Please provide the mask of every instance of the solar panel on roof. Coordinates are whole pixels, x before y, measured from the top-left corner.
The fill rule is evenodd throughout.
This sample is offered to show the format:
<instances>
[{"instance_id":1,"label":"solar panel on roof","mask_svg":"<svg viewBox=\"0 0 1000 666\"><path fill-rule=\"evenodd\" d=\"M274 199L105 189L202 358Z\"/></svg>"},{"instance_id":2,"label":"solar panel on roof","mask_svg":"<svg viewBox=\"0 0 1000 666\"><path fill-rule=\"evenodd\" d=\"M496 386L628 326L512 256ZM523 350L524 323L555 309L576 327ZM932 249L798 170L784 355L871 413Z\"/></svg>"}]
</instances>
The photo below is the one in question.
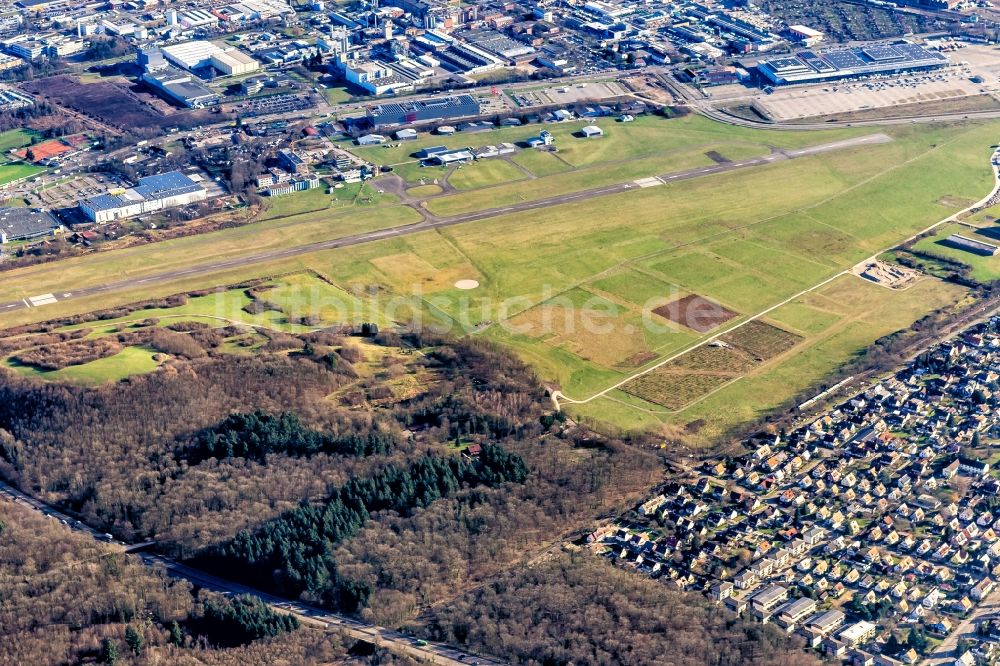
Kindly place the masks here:
<instances>
[{"instance_id":1,"label":"solar panel on roof","mask_svg":"<svg viewBox=\"0 0 1000 666\"><path fill-rule=\"evenodd\" d=\"M820 57L836 69L852 69L862 67L865 65L864 61L851 51L838 51L824 54Z\"/></svg>"},{"instance_id":2,"label":"solar panel on roof","mask_svg":"<svg viewBox=\"0 0 1000 666\"><path fill-rule=\"evenodd\" d=\"M891 46L873 46L862 49L862 53L870 59L877 62L885 62L904 59L905 55L898 50Z\"/></svg>"},{"instance_id":3,"label":"solar panel on roof","mask_svg":"<svg viewBox=\"0 0 1000 666\"><path fill-rule=\"evenodd\" d=\"M769 60L768 63L772 70L780 72L791 69L797 69L802 67L804 63L796 57L782 57Z\"/></svg>"},{"instance_id":4,"label":"solar panel on roof","mask_svg":"<svg viewBox=\"0 0 1000 666\"><path fill-rule=\"evenodd\" d=\"M816 71L822 73L834 72L836 69L828 63L818 58L814 58L806 60L807 64Z\"/></svg>"}]
</instances>

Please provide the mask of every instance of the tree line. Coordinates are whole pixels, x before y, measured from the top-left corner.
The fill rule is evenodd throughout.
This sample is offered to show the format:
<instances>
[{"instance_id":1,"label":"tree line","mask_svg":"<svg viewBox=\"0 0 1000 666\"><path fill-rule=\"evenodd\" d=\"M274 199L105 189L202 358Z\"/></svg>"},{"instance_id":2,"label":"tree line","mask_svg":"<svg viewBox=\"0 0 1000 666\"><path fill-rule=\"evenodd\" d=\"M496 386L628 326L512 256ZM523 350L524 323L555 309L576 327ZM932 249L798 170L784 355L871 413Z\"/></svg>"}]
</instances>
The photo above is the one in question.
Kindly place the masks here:
<instances>
[{"instance_id":1,"label":"tree line","mask_svg":"<svg viewBox=\"0 0 1000 666\"><path fill-rule=\"evenodd\" d=\"M230 458L239 457L263 462L270 453L286 453L290 455L307 456L322 452L341 455L366 456L389 453L395 443L391 433L375 430L365 432L348 432L337 435L315 431L305 426L295 414L289 412L273 415L260 410L249 413L235 413L228 416L220 423L199 433L193 446L182 451L180 457L190 464L197 464L209 458Z\"/></svg>"}]
</instances>

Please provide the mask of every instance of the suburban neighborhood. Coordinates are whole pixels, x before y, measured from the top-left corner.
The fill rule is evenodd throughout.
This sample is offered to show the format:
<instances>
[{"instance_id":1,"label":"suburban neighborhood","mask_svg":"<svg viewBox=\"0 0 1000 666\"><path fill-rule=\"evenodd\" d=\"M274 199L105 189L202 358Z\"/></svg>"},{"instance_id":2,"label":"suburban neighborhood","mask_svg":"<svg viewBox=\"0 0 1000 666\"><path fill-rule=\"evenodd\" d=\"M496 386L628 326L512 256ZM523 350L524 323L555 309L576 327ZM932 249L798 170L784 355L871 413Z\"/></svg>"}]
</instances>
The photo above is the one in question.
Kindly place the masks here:
<instances>
[{"instance_id":1,"label":"suburban neighborhood","mask_svg":"<svg viewBox=\"0 0 1000 666\"><path fill-rule=\"evenodd\" d=\"M800 637L806 646L858 666L928 663L972 664L995 659L1000 651L1000 628L994 613L980 614L979 609L997 601L1000 566L1000 484L995 467L1000 451L988 444L1000 423L1000 317L994 317L919 355L895 375L871 386L797 430L746 442L746 454L715 460L670 483L620 521L592 534L586 541L591 550L682 589L699 590L727 608ZM937 658L936 647L957 636L948 659Z\"/></svg>"}]
</instances>

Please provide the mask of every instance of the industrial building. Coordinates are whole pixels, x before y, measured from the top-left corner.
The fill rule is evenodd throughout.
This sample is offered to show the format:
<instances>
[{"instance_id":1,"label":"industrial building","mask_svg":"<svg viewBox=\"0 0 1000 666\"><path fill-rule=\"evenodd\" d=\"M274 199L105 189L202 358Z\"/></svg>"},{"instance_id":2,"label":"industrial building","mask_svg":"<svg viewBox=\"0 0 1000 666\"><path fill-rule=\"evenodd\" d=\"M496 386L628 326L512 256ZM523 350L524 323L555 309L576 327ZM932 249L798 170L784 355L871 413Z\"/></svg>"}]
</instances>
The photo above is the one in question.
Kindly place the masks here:
<instances>
[{"instance_id":1,"label":"industrial building","mask_svg":"<svg viewBox=\"0 0 1000 666\"><path fill-rule=\"evenodd\" d=\"M79 205L82 212L91 220L98 223L104 223L173 207L189 204L206 199L207 193L204 187L179 171L173 171L162 174L140 178L136 186L117 194L105 194L84 200Z\"/></svg>"},{"instance_id":2,"label":"industrial building","mask_svg":"<svg viewBox=\"0 0 1000 666\"><path fill-rule=\"evenodd\" d=\"M167 67L144 73L141 79L146 83L169 99L189 108L203 108L215 105L220 101L220 95L193 79L191 74L171 67Z\"/></svg>"},{"instance_id":3,"label":"industrial building","mask_svg":"<svg viewBox=\"0 0 1000 666\"><path fill-rule=\"evenodd\" d=\"M0 207L0 244L21 240L27 240L56 234L62 227L60 223L48 212L41 209L18 207Z\"/></svg>"},{"instance_id":4,"label":"industrial building","mask_svg":"<svg viewBox=\"0 0 1000 666\"><path fill-rule=\"evenodd\" d=\"M259 63L248 55L234 48L224 48L212 42L198 40L162 47L161 52L166 60L181 69L193 72L197 70L212 68L225 75L240 75L250 73L259 69Z\"/></svg>"},{"instance_id":5,"label":"industrial building","mask_svg":"<svg viewBox=\"0 0 1000 666\"><path fill-rule=\"evenodd\" d=\"M473 96L465 95L381 104L369 109L368 116L373 127L378 128L386 126L480 116L480 104Z\"/></svg>"},{"instance_id":6,"label":"industrial building","mask_svg":"<svg viewBox=\"0 0 1000 666\"><path fill-rule=\"evenodd\" d=\"M404 92L412 90L415 82L421 79L415 76L405 75L386 63L371 61L344 61L339 64L343 70L345 80L349 83L361 88L374 95Z\"/></svg>"},{"instance_id":7,"label":"industrial building","mask_svg":"<svg viewBox=\"0 0 1000 666\"><path fill-rule=\"evenodd\" d=\"M950 64L945 56L927 49L920 45L904 41L889 44L874 45L824 52L803 51L793 55L764 59L757 62L756 69L764 81L774 85L817 83L842 79L936 69Z\"/></svg>"},{"instance_id":8,"label":"industrial building","mask_svg":"<svg viewBox=\"0 0 1000 666\"><path fill-rule=\"evenodd\" d=\"M236 49L232 49L211 55L211 63L214 68L223 74L229 76L237 76L247 74L259 70L260 66L258 62L248 55Z\"/></svg>"}]
</instances>

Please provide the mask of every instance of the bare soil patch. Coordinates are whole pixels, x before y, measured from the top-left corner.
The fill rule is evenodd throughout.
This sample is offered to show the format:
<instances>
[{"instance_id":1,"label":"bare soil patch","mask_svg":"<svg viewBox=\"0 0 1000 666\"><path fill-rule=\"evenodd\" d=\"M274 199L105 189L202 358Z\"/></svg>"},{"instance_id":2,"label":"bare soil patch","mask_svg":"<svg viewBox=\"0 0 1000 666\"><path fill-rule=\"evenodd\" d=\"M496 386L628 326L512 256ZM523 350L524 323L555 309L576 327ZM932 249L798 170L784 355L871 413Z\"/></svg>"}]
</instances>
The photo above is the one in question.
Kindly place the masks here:
<instances>
[{"instance_id":1,"label":"bare soil patch","mask_svg":"<svg viewBox=\"0 0 1000 666\"><path fill-rule=\"evenodd\" d=\"M205 123L210 119L219 117L209 110L183 110L168 106L143 88L129 85L123 81L107 81L85 84L72 76L62 75L25 83L23 87L30 93L49 98L58 104L109 125L123 129L160 129L168 127L187 127Z\"/></svg>"},{"instance_id":2,"label":"bare soil patch","mask_svg":"<svg viewBox=\"0 0 1000 666\"><path fill-rule=\"evenodd\" d=\"M669 321L683 325L700 333L706 333L729 321L739 314L700 296L692 294L654 309L653 312Z\"/></svg>"}]
</instances>

